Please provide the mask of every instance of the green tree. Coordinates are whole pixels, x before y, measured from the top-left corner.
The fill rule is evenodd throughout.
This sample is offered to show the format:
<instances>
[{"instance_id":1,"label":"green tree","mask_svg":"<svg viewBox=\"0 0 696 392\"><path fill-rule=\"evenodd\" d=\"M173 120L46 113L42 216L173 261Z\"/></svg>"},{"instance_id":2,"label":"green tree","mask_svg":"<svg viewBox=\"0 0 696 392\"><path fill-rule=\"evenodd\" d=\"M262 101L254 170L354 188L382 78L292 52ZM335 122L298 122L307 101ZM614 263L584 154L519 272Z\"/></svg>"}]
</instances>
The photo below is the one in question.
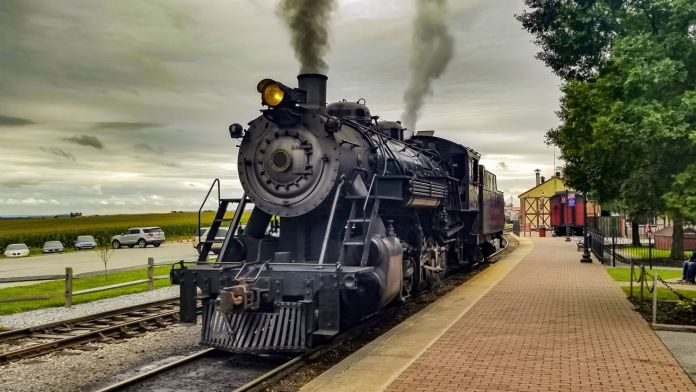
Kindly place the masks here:
<instances>
[{"instance_id":1,"label":"green tree","mask_svg":"<svg viewBox=\"0 0 696 392\"><path fill-rule=\"evenodd\" d=\"M634 222L659 213L667 213L675 222L672 257L682 258L682 219L696 220L695 208L682 200L695 191L685 189L684 184L696 183L696 169L689 165L696 162L696 111L696 2L688 0L636 0L630 1L594 0L527 0L530 10L517 17L532 34L542 51L538 56L563 80L561 108L558 114L562 125L547 132L547 141L558 146L566 163L565 173L567 184L597 196L599 202L619 204Z\"/></svg>"}]
</instances>

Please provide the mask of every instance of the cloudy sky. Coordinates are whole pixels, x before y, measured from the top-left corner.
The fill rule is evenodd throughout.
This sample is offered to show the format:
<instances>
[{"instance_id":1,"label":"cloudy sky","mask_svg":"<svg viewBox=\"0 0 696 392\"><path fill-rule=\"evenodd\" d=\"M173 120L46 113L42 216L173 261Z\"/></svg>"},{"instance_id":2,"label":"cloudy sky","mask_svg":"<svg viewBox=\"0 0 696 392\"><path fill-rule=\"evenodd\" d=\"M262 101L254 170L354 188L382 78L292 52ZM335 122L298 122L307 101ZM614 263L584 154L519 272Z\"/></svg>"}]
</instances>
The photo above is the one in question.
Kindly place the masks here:
<instances>
[{"instance_id":1,"label":"cloudy sky","mask_svg":"<svg viewBox=\"0 0 696 392\"><path fill-rule=\"evenodd\" d=\"M274 0L131 0L109 1L77 0L1 0L0 5L0 215L48 214L81 211L87 214L196 210L213 178L221 178L226 196L240 196L241 188L236 176L236 143L228 138L227 127L232 122L245 123L258 115L260 100L254 86L266 76L295 86L298 64L289 45L288 31L278 17ZM433 84L434 95L428 99L418 126L478 150L484 157L483 163L498 174L498 185L510 198L533 186L535 167L549 176L553 171L553 148L544 145L544 131L557 125L558 81L534 56L536 49L513 15L522 11L522 0L450 0L450 32L455 38L455 53L444 75ZM365 98L372 112L386 119L398 119L403 111L402 95L409 76L409 52L415 6L412 0L340 0L332 16L331 51L328 57L329 100Z\"/></svg>"}]
</instances>

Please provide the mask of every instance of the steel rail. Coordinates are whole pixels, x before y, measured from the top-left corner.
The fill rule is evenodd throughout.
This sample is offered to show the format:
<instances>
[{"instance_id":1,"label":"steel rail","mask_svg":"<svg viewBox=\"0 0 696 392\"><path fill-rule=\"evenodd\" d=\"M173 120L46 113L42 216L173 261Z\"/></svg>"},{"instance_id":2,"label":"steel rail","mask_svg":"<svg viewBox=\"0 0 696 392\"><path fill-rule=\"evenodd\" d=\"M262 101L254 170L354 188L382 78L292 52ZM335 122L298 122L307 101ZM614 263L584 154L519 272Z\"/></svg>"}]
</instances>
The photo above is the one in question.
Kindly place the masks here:
<instances>
[{"instance_id":1,"label":"steel rail","mask_svg":"<svg viewBox=\"0 0 696 392\"><path fill-rule=\"evenodd\" d=\"M161 308L161 307L178 303L178 299L167 299L101 313L97 315L86 316L70 320L11 331L3 332L4 338L0 343L11 344L16 341L22 339L41 340L42 342L29 342L26 346L0 353L0 365L16 360L40 356L52 352L110 338L117 336L130 337L142 330L147 331L153 327L152 323L164 327L164 320L172 319L176 320L179 314L179 309ZM148 314L138 314L144 312Z\"/></svg>"},{"instance_id":2,"label":"steel rail","mask_svg":"<svg viewBox=\"0 0 696 392\"><path fill-rule=\"evenodd\" d=\"M50 330L58 328L69 328L73 325L80 324L120 315L126 313L144 310L158 306L169 305L178 305L179 301L179 297L174 297L165 299L131 306L79 317L56 322L18 329L9 330L0 332L0 343L5 343L10 340L30 337L33 333L45 333Z\"/></svg>"},{"instance_id":3,"label":"steel rail","mask_svg":"<svg viewBox=\"0 0 696 392\"><path fill-rule=\"evenodd\" d=\"M262 390L310 363L335 348L339 346L348 339L359 335L366 330L394 315L401 308L398 306L392 306L370 317L362 323L354 327L339 335L333 340L327 344L316 347L286 362L242 386L234 390L234 392L257 392Z\"/></svg>"},{"instance_id":4,"label":"steel rail","mask_svg":"<svg viewBox=\"0 0 696 392\"><path fill-rule=\"evenodd\" d=\"M505 243L505 245L503 246L497 251L491 254L488 258L489 259L499 254L503 251L508 248L509 243L508 239L503 234L501 241L501 243L503 239Z\"/></svg>"},{"instance_id":5,"label":"steel rail","mask_svg":"<svg viewBox=\"0 0 696 392\"><path fill-rule=\"evenodd\" d=\"M95 391L96 392L105 392L116 391L145 380L173 368L180 366L207 355L217 350L214 348L209 348L197 352L185 357L161 366L141 374L129 378Z\"/></svg>"},{"instance_id":6,"label":"steel rail","mask_svg":"<svg viewBox=\"0 0 696 392\"><path fill-rule=\"evenodd\" d=\"M126 334L133 333L127 328L136 325L141 327L140 324L178 315L179 309L175 310L170 310L148 316L120 322L116 324L100 328L87 331L83 334L75 335L64 334L64 337L56 339L52 341L31 345L27 347L0 353L0 363L6 363L15 360L35 357L59 350L76 346L95 341L101 340L114 334Z\"/></svg>"}]
</instances>

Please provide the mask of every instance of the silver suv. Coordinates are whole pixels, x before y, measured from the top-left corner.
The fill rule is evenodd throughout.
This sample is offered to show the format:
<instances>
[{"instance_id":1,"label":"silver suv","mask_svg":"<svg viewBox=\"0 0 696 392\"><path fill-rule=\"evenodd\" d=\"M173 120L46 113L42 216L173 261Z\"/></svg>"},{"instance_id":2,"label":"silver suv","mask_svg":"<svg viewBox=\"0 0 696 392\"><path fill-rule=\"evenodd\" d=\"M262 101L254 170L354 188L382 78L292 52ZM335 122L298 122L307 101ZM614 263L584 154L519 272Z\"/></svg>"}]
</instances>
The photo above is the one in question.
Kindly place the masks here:
<instances>
[{"instance_id":1,"label":"silver suv","mask_svg":"<svg viewBox=\"0 0 696 392\"><path fill-rule=\"evenodd\" d=\"M113 236L111 240L111 244L114 249L120 248L123 246L127 246L130 248L137 246L144 249L148 245L152 245L155 247L159 247L165 240L164 231L158 227L145 227L143 228L132 228L118 235Z\"/></svg>"}]
</instances>

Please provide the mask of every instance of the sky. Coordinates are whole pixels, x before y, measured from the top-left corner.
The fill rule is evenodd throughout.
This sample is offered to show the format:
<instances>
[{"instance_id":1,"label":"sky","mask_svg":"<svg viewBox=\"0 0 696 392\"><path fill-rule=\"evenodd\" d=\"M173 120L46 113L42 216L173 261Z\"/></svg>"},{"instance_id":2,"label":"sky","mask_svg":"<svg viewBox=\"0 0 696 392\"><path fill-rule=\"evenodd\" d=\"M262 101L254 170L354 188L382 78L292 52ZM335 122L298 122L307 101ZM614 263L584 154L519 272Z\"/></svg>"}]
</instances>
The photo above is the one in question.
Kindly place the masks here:
<instances>
[{"instance_id":1,"label":"sky","mask_svg":"<svg viewBox=\"0 0 696 392\"><path fill-rule=\"evenodd\" d=\"M268 77L295 86L299 65L291 50L289 33L277 13L276 0L130 0L108 1L78 0L3 0L0 4L0 216L57 214L78 211L88 214L101 214L197 210L213 179L221 178L224 197L240 196L242 192L237 173L237 142L229 138L227 126L235 121L244 124L258 116L261 105L255 84ZM523 10L522 0L449 0L449 30L455 41L454 55L443 75L433 83L433 95L427 99L418 129L435 129L437 134L481 152L483 164L497 175L499 187L509 199L534 186L534 168L549 176L554 172L554 149L544 143L544 132L558 125L559 80L533 56L538 50L513 16ZM409 78L409 54L416 2L407 0L339 0L331 16L331 48L328 57L328 101L365 99L372 113L383 119L399 119L403 110L403 93Z\"/></svg>"}]
</instances>

